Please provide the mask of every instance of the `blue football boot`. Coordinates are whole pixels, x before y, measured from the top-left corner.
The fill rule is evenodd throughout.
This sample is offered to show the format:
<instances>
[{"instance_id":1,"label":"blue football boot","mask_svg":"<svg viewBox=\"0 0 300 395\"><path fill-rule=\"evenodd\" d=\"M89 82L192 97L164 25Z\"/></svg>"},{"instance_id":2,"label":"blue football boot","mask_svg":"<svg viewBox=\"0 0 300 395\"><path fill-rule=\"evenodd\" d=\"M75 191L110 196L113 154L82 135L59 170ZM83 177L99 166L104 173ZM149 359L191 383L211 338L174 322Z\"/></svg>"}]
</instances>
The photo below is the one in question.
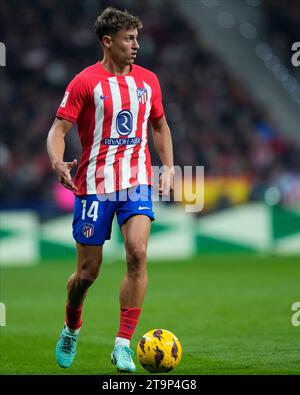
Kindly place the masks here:
<instances>
[{"instance_id":1,"label":"blue football boot","mask_svg":"<svg viewBox=\"0 0 300 395\"><path fill-rule=\"evenodd\" d=\"M56 346L56 360L59 366L63 368L67 368L70 367L73 362L74 359L76 354L76 350L78 335L71 334L66 332L66 327L64 326L59 339Z\"/></svg>"},{"instance_id":2,"label":"blue football boot","mask_svg":"<svg viewBox=\"0 0 300 395\"><path fill-rule=\"evenodd\" d=\"M119 372L128 372L133 373L136 371L136 367L132 359L134 353L129 347L125 346L116 346L111 354L111 361L117 368Z\"/></svg>"}]
</instances>

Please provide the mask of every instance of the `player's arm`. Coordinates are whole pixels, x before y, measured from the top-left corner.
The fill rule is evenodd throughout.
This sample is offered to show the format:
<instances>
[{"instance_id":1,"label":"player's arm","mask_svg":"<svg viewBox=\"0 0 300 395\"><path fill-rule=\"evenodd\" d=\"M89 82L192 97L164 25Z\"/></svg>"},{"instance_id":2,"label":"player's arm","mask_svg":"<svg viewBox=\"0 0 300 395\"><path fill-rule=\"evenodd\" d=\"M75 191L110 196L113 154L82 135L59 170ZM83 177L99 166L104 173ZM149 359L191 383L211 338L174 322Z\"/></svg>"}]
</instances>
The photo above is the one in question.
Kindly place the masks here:
<instances>
[{"instance_id":1,"label":"player's arm","mask_svg":"<svg viewBox=\"0 0 300 395\"><path fill-rule=\"evenodd\" d=\"M73 125L72 123L64 119L60 119L56 118L48 134L47 143L47 149L48 153L53 169L57 175L59 182L67 188L75 192L78 190L74 183L73 184L70 172L73 167L77 165L77 160L75 159L71 162L64 162L63 158L65 149L65 137L67 133Z\"/></svg>"},{"instance_id":2,"label":"player's arm","mask_svg":"<svg viewBox=\"0 0 300 395\"><path fill-rule=\"evenodd\" d=\"M159 194L167 195L173 190L174 186L174 173L173 152L172 139L170 129L167 123L165 116L163 115L160 119L151 120L153 138L155 149L162 162L164 169L163 173L160 178L159 187Z\"/></svg>"}]
</instances>

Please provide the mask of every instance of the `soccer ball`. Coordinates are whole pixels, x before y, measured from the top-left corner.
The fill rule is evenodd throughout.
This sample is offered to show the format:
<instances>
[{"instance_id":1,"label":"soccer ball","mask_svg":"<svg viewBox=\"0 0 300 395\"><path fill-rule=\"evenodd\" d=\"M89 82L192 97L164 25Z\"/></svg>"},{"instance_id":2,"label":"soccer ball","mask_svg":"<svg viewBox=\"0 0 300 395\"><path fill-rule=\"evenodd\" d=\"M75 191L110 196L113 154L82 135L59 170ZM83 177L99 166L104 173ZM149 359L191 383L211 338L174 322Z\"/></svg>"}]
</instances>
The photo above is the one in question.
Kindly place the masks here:
<instances>
[{"instance_id":1,"label":"soccer ball","mask_svg":"<svg viewBox=\"0 0 300 395\"><path fill-rule=\"evenodd\" d=\"M137 356L142 366L149 372L169 372L178 366L182 356L182 347L180 342L176 336L170 331L162 329L153 329L148 332L139 340L137 348Z\"/></svg>"}]
</instances>

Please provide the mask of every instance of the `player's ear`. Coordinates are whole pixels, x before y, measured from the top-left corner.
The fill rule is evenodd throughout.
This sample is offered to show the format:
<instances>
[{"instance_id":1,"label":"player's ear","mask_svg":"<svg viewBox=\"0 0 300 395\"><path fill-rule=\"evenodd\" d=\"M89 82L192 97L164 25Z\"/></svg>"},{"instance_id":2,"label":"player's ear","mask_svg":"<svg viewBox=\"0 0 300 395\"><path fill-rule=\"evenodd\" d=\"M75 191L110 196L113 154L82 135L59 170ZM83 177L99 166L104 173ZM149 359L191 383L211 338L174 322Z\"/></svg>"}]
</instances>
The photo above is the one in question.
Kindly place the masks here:
<instances>
[{"instance_id":1,"label":"player's ear","mask_svg":"<svg viewBox=\"0 0 300 395\"><path fill-rule=\"evenodd\" d=\"M103 36L102 40L102 44L104 48L110 48L111 46L111 37L107 35L106 35L104 36Z\"/></svg>"}]
</instances>

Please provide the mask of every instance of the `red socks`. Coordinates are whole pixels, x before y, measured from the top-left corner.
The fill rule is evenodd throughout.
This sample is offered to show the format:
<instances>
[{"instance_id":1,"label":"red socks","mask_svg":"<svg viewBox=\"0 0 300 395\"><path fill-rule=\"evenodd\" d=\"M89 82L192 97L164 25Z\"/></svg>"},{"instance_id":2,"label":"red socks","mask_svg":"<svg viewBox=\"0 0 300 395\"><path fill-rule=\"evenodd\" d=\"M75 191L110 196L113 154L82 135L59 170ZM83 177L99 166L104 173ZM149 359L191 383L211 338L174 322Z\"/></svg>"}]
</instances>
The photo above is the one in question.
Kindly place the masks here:
<instances>
[{"instance_id":1,"label":"red socks","mask_svg":"<svg viewBox=\"0 0 300 395\"><path fill-rule=\"evenodd\" d=\"M141 309L139 308L133 308L127 307L129 308L121 308L120 315L120 325L117 337L125 338L129 340L131 340L132 337L136 328L141 311Z\"/></svg>"},{"instance_id":2,"label":"red socks","mask_svg":"<svg viewBox=\"0 0 300 395\"><path fill-rule=\"evenodd\" d=\"M81 327L82 323L81 316L82 310L82 306L81 306L78 308L69 307L67 304L66 309L66 323L68 327L69 328L74 329L78 329Z\"/></svg>"},{"instance_id":3,"label":"red socks","mask_svg":"<svg viewBox=\"0 0 300 395\"><path fill-rule=\"evenodd\" d=\"M140 308L121 308L120 315L120 323L119 330L117 336L123 338L127 338L125 339L131 340L137 325L141 310ZM68 327L75 330L80 328L82 324L81 316L82 312L82 305L78 308L74 308L67 305L66 308L66 323Z\"/></svg>"}]
</instances>

